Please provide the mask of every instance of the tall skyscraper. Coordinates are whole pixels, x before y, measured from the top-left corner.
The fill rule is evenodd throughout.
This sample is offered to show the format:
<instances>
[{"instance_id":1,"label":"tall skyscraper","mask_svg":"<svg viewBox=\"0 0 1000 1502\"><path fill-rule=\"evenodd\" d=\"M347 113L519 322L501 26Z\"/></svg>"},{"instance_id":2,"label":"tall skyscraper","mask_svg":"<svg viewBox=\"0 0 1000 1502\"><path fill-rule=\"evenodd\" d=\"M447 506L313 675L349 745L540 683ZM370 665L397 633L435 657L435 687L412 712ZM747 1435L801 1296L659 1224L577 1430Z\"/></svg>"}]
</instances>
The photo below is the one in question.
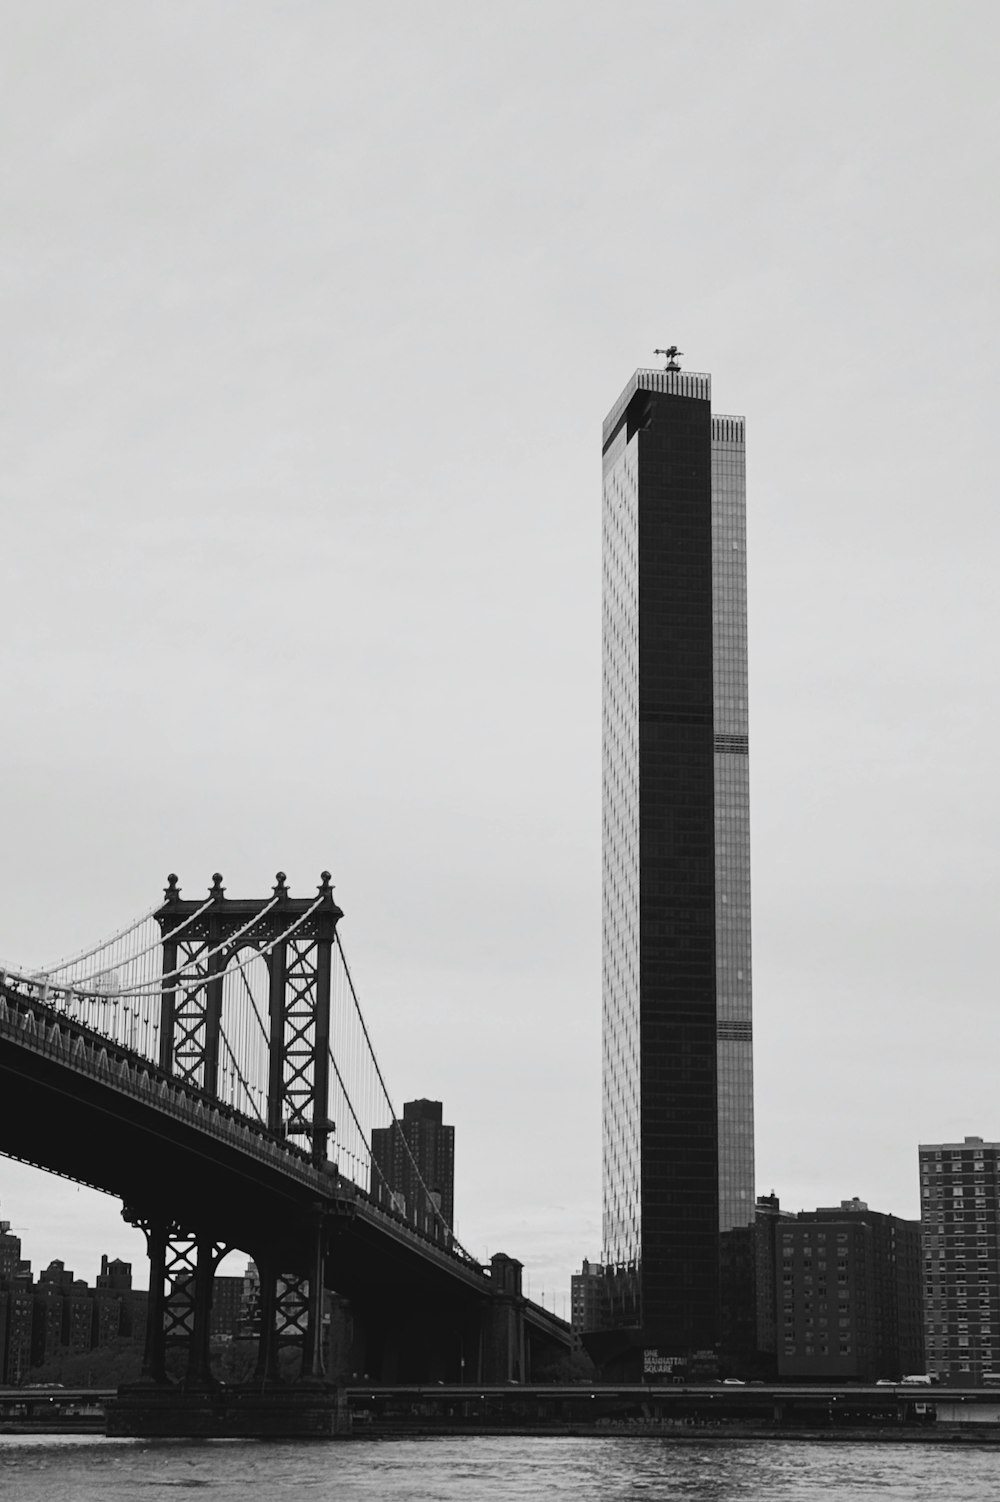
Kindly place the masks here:
<instances>
[{"instance_id":1,"label":"tall skyscraper","mask_svg":"<svg viewBox=\"0 0 1000 1502\"><path fill-rule=\"evenodd\" d=\"M1000 1144L969 1135L961 1142L919 1145L921 1188L921 1223L924 1263L924 1311L927 1370L938 1375L942 1383L961 1386L980 1385L984 1374L1000 1371Z\"/></svg>"},{"instance_id":2,"label":"tall skyscraper","mask_svg":"<svg viewBox=\"0 0 1000 1502\"><path fill-rule=\"evenodd\" d=\"M454 1127L443 1124L442 1102L421 1099L404 1103L403 1116L388 1127L372 1129L371 1194L384 1203L391 1203L427 1234L446 1240L454 1223Z\"/></svg>"},{"instance_id":3,"label":"tall skyscraper","mask_svg":"<svg viewBox=\"0 0 1000 1502\"><path fill-rule=\"evenodd\" d=\"M722 1330L734 1324L719 1277L723 1239L734 1234L750 1243L755 1212L753 1143L744 435L743 418L712 415L710 376L681 372L672 359L667 370L637 370L606 417L603 435L603 1116L604 1260L609 1269L611 1323L593 1354L623 1376L667 1367L718 1351Z\"/></svg>"}]
</instances>

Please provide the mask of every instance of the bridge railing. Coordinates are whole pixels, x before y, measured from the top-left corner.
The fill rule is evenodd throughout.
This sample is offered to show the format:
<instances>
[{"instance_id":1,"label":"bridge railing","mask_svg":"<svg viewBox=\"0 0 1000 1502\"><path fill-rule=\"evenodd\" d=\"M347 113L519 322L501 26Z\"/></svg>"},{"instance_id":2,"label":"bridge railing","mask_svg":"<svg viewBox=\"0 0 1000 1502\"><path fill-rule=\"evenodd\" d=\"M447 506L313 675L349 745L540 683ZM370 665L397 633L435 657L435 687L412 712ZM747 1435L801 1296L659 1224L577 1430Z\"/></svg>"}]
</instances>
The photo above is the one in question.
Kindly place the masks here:
<instances>
[{"instance_id":1,"label":"bridge railing","mask_svg":"<svg viewBox=\"0 0 1000 1502\"><path fill-rule=\"evenodd\" d=\"M0 982L0 1030L23 1047L58 1060L72 1071L105 1081L108 1085L178 1119L184 1119L210 1135L232 1142L259 1159L281 1164L282 1170L313 1186L339 1177L334 1162L318 1170L307 1152L293 1142L269 1132L266 1128L222 1102L162 1071L142 1055L122 1047L111 1038L87 1028L40 999L12 988L9 979Z\"/></svg>"}]
</instances>

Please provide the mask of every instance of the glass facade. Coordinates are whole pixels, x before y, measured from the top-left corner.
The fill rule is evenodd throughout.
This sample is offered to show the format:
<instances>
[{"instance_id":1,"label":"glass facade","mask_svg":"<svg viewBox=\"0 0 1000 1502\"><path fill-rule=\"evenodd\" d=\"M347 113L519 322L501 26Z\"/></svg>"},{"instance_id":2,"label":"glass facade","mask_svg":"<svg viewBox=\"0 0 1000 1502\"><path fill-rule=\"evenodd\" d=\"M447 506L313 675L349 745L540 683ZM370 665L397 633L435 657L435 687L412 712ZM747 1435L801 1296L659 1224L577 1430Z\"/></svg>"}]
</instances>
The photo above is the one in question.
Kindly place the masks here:
<instances>
[{"instance_id":1,"label":"glass facade","mask_svg":"<svg viewBox=\"0 0 1000 1502\"><path fill-rule=\"evenodd\" d=\"M606 453L603 511L603 984L603 1201L605 1261L620 1269L637 1269L640 1252L640 1107L639 928L638 511L638 473L636 447L626 445L626 430L622 428Z\"/></svg>"},{"instance_id":2,"label":"glass facade","mask_svg":"<svg viewBox=\"0 0 1000 1502\"><path fill-rule=\"evenodd\" d=\"M712 417L713 674L714 678L715 835L719 1148L719 1227L722 1232L754 1223L754 1170L748 735L745 451L743 418Z\"/></svg>"},{"instance_id":3,"label":"glass facade","mask_svg":"<svg viewBox=\"0 0 1000 1502\"><path fill-rule=\"evenodd\" d=\"M603 1116L604 1259L611 1272L612 1321L637 1327L641 1343L679 1355L719 1344L719 1232L751 1224L754 1217L752 1103L746 641L745 502L742 419L712 417L708 376L640 370L625 389L605 423L603 522Z\"/></svg>"}]
</instances>

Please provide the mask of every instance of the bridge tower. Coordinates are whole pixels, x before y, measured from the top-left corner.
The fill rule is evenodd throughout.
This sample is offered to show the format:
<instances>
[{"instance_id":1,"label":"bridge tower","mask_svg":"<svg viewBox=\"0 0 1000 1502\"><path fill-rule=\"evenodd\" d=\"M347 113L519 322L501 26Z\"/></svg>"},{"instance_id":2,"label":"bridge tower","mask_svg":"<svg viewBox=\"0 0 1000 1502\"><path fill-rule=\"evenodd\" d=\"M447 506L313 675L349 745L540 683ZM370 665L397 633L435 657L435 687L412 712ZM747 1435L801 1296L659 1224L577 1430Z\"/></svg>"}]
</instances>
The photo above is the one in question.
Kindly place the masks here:
<instances>
[{"instance_id":1,"label":"bridge tower","mask_svg":"<svg viewBox=\"0 0 1000 1502\"><path fill-rule=\"evenodd\" d=\"M260 957L267 969L266 1016L262 1016L250 986L245 984L245 1004L253 1009L266 1039L266 1128L275 1135L307 1139L313 1166L336 1177L336 1165L328 1161L328 1143L336 1125L328 1118L332 949L341 910L334 901L329 872L323 872L317 898L291 898L281 871L269 899L229 899L217 872L207 901L182 899L175 874L169 877L163 905L153 914L162 934L162 981L159 1036L159 1068L207 1102L220 1100L220 1066L227 1044L223 1027L223 990L231 965L243 977L246 958ZM217 1265L232 1247L223 1228L207 1219L193 1225L168 1215L125 1212L145 1234L150 1262L150 1294L142 1386L165 1387L167 1347L186 1347L187 1359L182 1388L192 1394L215 1389L208 1358L212 1283ZM260 1276L260 1332L256 1381L263 1386L276 1381L279 1348L292 1344L302 1349L300 1384L324 1384L322 1338L327 1219L318 1203L311 1215L293 1217L289 1224L251 1227L249 1247Z\"/></svg>"}]
</instances>

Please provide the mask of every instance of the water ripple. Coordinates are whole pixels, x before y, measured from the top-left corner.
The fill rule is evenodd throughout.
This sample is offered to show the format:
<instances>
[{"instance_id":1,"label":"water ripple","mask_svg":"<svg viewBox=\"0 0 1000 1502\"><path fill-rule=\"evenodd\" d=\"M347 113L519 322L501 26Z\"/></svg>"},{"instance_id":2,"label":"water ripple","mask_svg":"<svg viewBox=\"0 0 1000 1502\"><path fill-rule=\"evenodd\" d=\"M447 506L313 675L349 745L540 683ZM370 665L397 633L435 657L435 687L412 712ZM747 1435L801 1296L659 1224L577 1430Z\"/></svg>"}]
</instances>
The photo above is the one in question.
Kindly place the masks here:
<instances>
[{"instance_id":1,"label":"water ripple","mask_svg":"<svg viewBox=\"0 0 1000 1502\"><path fill-rule=\"evenodd\" d=\"M787 1502L981 1502L997 1494L998 1454L992 1447L766 1441L695 1444L645 1437L542 1438L358 1439L349 1442L121 1441L65 1436L0 1436L0 1496L13 1502L129 1502L140 1496L153 1502L182 1490L208 1490L213 1502L245 1502L254 1490L264 1502L307 1496L315 1502L557 1502Z\"/></svg>"}]
</instances>

